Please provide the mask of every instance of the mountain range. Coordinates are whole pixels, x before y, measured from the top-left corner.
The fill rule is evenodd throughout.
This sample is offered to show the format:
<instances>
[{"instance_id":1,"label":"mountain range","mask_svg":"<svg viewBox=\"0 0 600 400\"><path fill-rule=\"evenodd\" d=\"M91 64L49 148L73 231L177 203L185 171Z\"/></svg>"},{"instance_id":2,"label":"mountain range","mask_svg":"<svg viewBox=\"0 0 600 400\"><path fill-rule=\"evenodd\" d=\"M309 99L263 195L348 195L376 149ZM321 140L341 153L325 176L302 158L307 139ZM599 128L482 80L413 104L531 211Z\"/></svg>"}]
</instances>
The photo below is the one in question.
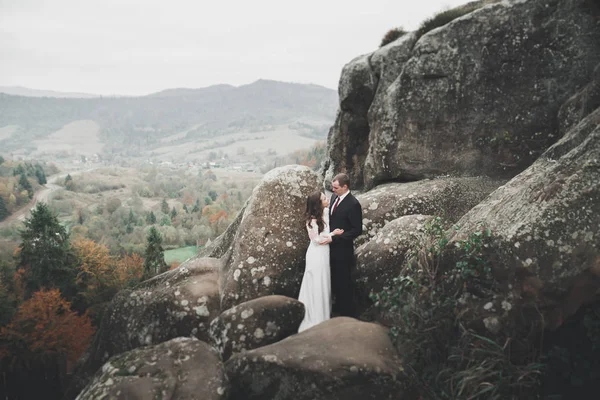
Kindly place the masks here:
<instances>
[{"instance_id":1,"label":"mountain range","mask_svg":"<svg viewBox=\"0 0 600 400\"><path fill-rule=\"evenodd\" d=\"M268 80L259 80L251 84L239 86L217 85L199 89L170 89L141 97L91 97L74 97L78 93L63 93L20 89L20 95L0 93L0 148L3 153L16 153L24 157L40 157L51 158L59 155L71 157L88 153L100 153L104 155L151 156L175 160L201 158L209 150L223 148L233 151L235 144L247 145L252 140L254 150L271 149L281 152L293 151L296 146L304 147L319 139L325 139L329 127L333 123L338 103L337 92L317 85L288 83ZM295 144L289 141L293 138L302 138ZM277 149L277 143L286 144Z\"/></svg>"}]
</instances>

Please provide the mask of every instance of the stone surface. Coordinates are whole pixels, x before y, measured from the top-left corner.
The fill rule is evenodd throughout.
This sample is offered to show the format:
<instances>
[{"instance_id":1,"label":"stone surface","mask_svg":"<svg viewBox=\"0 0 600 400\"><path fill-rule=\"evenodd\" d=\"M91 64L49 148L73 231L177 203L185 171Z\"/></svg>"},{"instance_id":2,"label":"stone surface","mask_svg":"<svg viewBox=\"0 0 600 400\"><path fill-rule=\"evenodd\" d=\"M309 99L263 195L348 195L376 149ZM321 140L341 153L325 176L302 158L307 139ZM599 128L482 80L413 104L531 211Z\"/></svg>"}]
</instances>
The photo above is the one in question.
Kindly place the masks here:
<instances>
[{"instance_id":1,"label":"stone surface","mask_svg":"<svg viewBox=\"0 0 600 400\"><path fill-rule=\"evenodd\" d=\"M570 98L561 108L559 114L559 125L561 129L561 135L573 127L588 115L600 106L600 63L595 68L592 80L579 92Z\"/></svg>"},{"instance_id":2,"label":"stone surface","mask_svg":"<svg viewBox=\"0 0 600 400\"><path fill-rule=\"evenodd\" d=\"M355 240L355 245L359 246L375 236L379 230L391 221L405 215L421 214L441 216L451 222L455 222L505 181L493 180L488 178L476 177L474 178L442 178L406 183L394 183L384 184L357 196L363 209L363 230L364 234Z\"/></svg>"},{"instance_id":3,"label":"stone surface","mask_svg":"<svg viewBox=\"0 0 600 400\"><path fill-rule=\"evenodd\" d=\"M170 271L164 273L144 282L132 290L123 290L117 294L106 311L98 331L91 345L78 364L66 398L70 398L82 388L101 365L105 363L111 356L143 346L157 344L181 336L192 336L208 342L210 321L220 314L220 302L218 282L219 260L211 258L195 258Z\"/></svg>"},{"instance_id":4,"label":"stone surface","mask_svg":"<svg viewBox=\"0 0 600 400\"><path fill-rule=\"evenodd\" d=\"M597 22L598 4L590 0L512 0L489 5L457 19L424 35L415 44L413 35L408 35L374 52L351 61L344 69L340 82L340 107L336 121L329 134L329 159L324 172L327 181L337 172L345 171L351 174L353 187L368 189L385 182L415 180L446 174L457 176L486 175L508 179L526 168L562 134L557 118L560 106L591 81L594 69L600 61L600 26Z\"/></svg>"},{"instance_id":5,"label":"stone surface","mask_svg":"<svg viewBox=\"0 0 600 400\"><path fill-rule=\"evenodd\" d=\"M272 344L298 332L298 328L304 316L304 305L297 300L283 296L273 295L258 298L238 305L224 312L211 323L210 331L212 343L220 351L223 360L227 360L232 354Z\"/></svg>"},{"instance_id":6,"label":"stone surface","mask_svg":"<svg viewBox=\"0 0 600 400\"><path fill-rule=\"evenodd\" d=\"M374 53L357 57L343 67L338 90L340 104L334 125L329 132L328 141L329 158L325 163L325 180L331 190L330 181L337 173L344 171L351 177L352 187L363 187L363 169L369 146L369 135L370 131L369 110L375 97L380 96L386 91L388 86L396 79L403 64L410 56L415 40L414 34L408 34L385 46Z\"/></svg>"},{"instance_id":7,"label":"stone surface","mask_svg":"<svg viewBox=\"0 0 600 400\"><path fill-rule=\"evenodd\" d=\"M227 399L228 383L222 364L216 351L205 343L193 338L176 338L158 345L134 350L112 357L95 375L88 386L78 395L77 400L116 399L170 399L191 400L195 399L212 400Z\"/></svg>"},{"instance_id":8,"label":"stone surface","mask_svg":"<svg viewBox=\"0 0 600 400\"><path fill-rule=\"evenodd\" d=\"M227 361L226 368L232 387L231 399L262 399L325 400L402 399L407 392L407 382L401 362L391 342L386 329L378 325L359 321L351 318L339 317L327 321L275 344L235 355Z\"/></svg>"},{"instance_id":9,"label":"stone surface","mask_svg":"<svg viewBox=\"0 0 600 400\"><path fill-rule=\"evenodd\" d=\"M520 303L531 301L544 316L545 326L552 328L558 326L582 305L592 300L600 288L600 109L597 109L571 130L530 167L493 193L484 201L475 207L458 222L461 228L451 240L449 247L482 225L491 230L493 239L486 251L485 257L492 262L492 272L501 285L501 291L491 299L478 299L480 304L491 300L491 305L486 310L497 311L488 313L485 318L495 317L497 321L488 320L486 327L496 329L512 322L513 315L506 311L517 310ZM484 309L484 305L475 303L471 308Z\"/></svg>"},{"instance_id":10,"label":"stone surface","mask_svg":"<svg viewBox=\"0 0 600 400\"><path fill-rule=\"evenodd\" d=\"M378 293L386 286L390 286L395 278L400 274L405 258L406 252L412 247L416 247L422 242L425 225L434 217L422 215L411 215L401 217L390 222L377 232L376 236L356 250L357 261L356 265L355 278L359 311L371 305L369 298L371 292Z\"/></svg>"},{"instance_id":11,"label":"stone surface","mask_svg":"<svg viewBox=\"0 0 600 400\"><path fill-rule=\"evenodd\" d=\"M297 298L304 267L305 255L309 242L303 214L308 196L322 186L317 174L307 167L299 166L286 166L269 171L254 190L249 200L236 233L230 256L224 258L224 268L222 272L221 298L221 308L225 310L243 302L267 295L277 294Z\"/></svg>"}]
</instances>

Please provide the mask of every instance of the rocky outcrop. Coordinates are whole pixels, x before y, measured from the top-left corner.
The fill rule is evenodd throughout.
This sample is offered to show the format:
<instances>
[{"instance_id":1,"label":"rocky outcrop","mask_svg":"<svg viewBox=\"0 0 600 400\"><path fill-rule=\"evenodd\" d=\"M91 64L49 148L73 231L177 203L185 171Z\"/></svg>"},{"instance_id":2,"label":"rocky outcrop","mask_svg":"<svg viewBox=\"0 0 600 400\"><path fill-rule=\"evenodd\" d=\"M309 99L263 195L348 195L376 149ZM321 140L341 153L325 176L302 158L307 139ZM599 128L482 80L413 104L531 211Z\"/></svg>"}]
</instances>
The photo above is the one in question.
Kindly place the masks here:
<instances>
[{"instance_id":1,"label":"rocky outcrop","mask_svg":"<svg viewBox=\"0 0 600 400\"><path fill-rule=\"evenodd\" d=\"M349 174L352 180L352 187L362 187L364 179L363 173L364 165L369 149L370 124L369 111L375 98L383 95L390 84L396 79L404 62L410 58L415 39L414 34L408 34L386 46L374 53L357 57L343 68L339 84L339 98L340 104L334 125L330 130L328 137L328 159L325 165L325 181L329 184L336 173L343 171Z\"/></svg>"},{"instance_id":2,"label":"rocky outcrop","mask_svg":"<svg viewBox=\"0 0 600 400\"><path fill-rule=\"evenodd\" d=\"M192 260L175 269L164 273L144 282L133 290L123 290L117 294L106 311L99 329L92 344L80 361L68 392L71 396L79 392L88 381L92 374L112 356L143 346L157 344L180 336L193 337L208 341L210 322L220 314L220 302L218 282L218 274L220 263L219 259L205 258Z\"/></svg>"},{"instance_id":3,"label":"rocky outcrop","mask_svg":"<svg viewBox=\"0 0 600 400\"><path fill-rule=\"evenodd\" d=\"M304 316L304 307L301 302L287 297L274 295L262 297L240 304L222 313L219 317L212 321L210 330L212 342L220 352L223 360L227 360L232 354L272 344L298 332L298 328Z\"/></svg>"},{"instance_id":4,"label":"rocky outcrop","mask_svg":"<svg viewBox=\"0 0 600 400\"><path fill-rule=\"evenodd\" d=\"M322 187L317 174L308 168L301 166L288 166L275 169L267 173L255 189L248 203L236 233L230 257L225 257L221 289L221 308L227 309L243 302L267 295L277 294L297 298L303 271L305 255L309 240L307 235L303 213L308 195Z\"/></svg>"},{"instance_id":5,"label":"rocky outcrop","mask_svg":"<svg viewBox=\"0 0 600 400\"><path fill-rule=\"evenodd\" d=\"M594 299L600 288L600 111L599 108L571 130L530 167L493 193L459 221L460 229L450 242L449 247L482 225L491 230L493 240L486 249L485 257L492 262L492 271L503 289L490 299L478 299L469 307L473 310L488 311L481 317L492 332L510 324L520 303L533 303L543 314L546 327L556 327L582 305ZM513 313L502 313L507 310L513 309Z\"/></svg>"},{"instance_id":6,"label":"rocky outcrop","mask_svg":"<svg viewBox=\"0 0 600 400\"><path fill-rule=\"evenodd\" d=\"M442 216L450 222L456 222L468 211L504 182L504 180L494 180L487 178L478 177L476 178L442 178L406 183L391 183L381 185L357 197L363 209L363 227L364 234L355 241L356 246L363 244L376 235L379 230L391 221L402 216L420 214Z\"/></svg>"},{"instance_id":7,"label":"rocky outcrop","mask_svg":"<svg viewBox=\"0 0 600 400\"><path fill-rule=\"evenodd\" d=\"M386 286L390 286L395 278L400 274L407 251L413 248L417 248L423 239L426 225L434 217L421 215L410 215L395 219L377 232L376 236L356 250L357 260L355 274L357 304L361 310L370 305L369 294L373 292L378 293Z\"/></svg>"},{"instance_id":8,"label":"rocky outcrop","mask_svg":"<svg viewBox=\"0 0 600 400\"><path fill-rule=\"evenodd\" d=\"M77 400L116 399L165 399L170 398L184 400L202 399L211 400L227 399L228 382L221 362L216 351L205 343L191 338L177 338L158 345L134 350L112 357L95 375L88 386L78 395Z\"/></svg>"},{"instance_id":9,"label":"rocky outcrop","mask_svg":"<svg viewBox=\"0 0 600 400\"><path fill-rule=\"evenodd\" d=\"M561 108L559 114L559 125L562 134L572 128L585 117L595 110L600 107L600 63L595 68L592 80L579 92L570 98Z\"/></svg>"},{"instance_id":10,"label":"rocky outcrop","mask_svg":"<svg viewBox=\"0 0 600 400\"><path fill-rule=\"evenodd\" d=\"M489 5L455 20L424 35L415 44L413 35L407 35L373 53L353 60L344 69L340 84L340 106L336 122L329 134L329 159L325 173L327 180L336 172L347 171L352 177L354 187L369 189L382 182L416 180L444 174L468 176L484 175L510 178L527 167L562 134L557 117L561 106L591 80L595 66L600 62L600 27L597 23L598 5L589 0L516 1L512 0Z\"/></svg>"},{"instance_id":11,"label":"rocky outcrop","mask_svg":"<svg viewBox=\"0 0 600 400\"><path fill-rule=\"evenodd\" d=\"M275 344L233 356L226 364L226 369L232 385L231 399L256 399L333 400L392 399L411 398L406 396L408 389L402 364L388 336L386 329L378 325L341 317L334 318Z\"/></svg>"}]
</instances>

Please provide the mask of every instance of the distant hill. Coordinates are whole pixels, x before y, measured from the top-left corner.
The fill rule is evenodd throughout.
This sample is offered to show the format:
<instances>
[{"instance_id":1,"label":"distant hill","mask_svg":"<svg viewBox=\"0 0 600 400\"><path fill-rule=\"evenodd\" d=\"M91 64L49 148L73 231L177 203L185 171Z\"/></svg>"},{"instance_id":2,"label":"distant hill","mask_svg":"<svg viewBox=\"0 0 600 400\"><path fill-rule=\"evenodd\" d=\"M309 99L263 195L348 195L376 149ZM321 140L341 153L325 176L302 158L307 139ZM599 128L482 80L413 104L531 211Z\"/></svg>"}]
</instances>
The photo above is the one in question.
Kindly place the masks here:
<instances>
[{"instance_id":1,"label":"distant hill","mask_svg":"<svg viewBox=\"0 0 600 400\"><path fill-rule=\"evenodd\" d=\"M199 89L171 89L140 97L101 97L79 98L29 97L0 94L0 146L4 153L19 153L25 156L42 153L63 152L76 157L82 141L98 142L98 146L86 148L88 153L94 149L106 155L142 156L168 154L173 160L193 151L201 153L214 148L230 146L234 143L260 139L265 131L270 140L265 145L277 145L277 140L286 137L285 144L279 151L295 150L295 145L289 143L289 138L303 137L298 146L304 147L318 139L325 139L328 128L334 121L338 100L334 90L315 85L288 83L266 80L259 80L251 84L241 86L217 85ZM185 152L165 148L179 145Z\"/></svg>"},{"instance_id":2,"label":"distant hill","mask_svg":"<svg viewBox=\"0 0 600 400\"><path fill-rule=\"evenodd\" d=\"M31 97L42 97L65 98L88 98L101 97L101 96L92 94L72 92L62 92L46 90L40 90L17 86L0 86L0 93L12 95Z\"/></svg>"}]
</instances>

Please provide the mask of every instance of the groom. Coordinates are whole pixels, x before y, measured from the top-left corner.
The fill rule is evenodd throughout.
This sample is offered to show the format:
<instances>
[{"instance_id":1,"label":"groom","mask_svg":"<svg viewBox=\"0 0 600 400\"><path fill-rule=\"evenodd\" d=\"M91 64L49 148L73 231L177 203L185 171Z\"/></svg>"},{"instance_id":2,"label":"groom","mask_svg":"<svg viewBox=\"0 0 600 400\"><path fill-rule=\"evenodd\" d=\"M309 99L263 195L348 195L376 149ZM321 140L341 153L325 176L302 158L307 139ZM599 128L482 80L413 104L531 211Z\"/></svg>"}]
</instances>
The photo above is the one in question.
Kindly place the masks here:
<instances>
[{"instance_id":1,"label":"groom","mask_svg":"<svg viewBox=\"0 0 600 400\"><path fill-rule=\"evenodd\" d=\"M332 237L330 245L330 258L332 293L335 299L334 311L343 316L354 316L353 297L353 285L351 274L355 264L354 247L354 239L362 234L362 209L360 203L350 192L350 184L348 175L341 173L334 177L332 182L333 194L330 203L330 231L338 228L344 230L343 234Z\"/></svg>"}]
</instances>

